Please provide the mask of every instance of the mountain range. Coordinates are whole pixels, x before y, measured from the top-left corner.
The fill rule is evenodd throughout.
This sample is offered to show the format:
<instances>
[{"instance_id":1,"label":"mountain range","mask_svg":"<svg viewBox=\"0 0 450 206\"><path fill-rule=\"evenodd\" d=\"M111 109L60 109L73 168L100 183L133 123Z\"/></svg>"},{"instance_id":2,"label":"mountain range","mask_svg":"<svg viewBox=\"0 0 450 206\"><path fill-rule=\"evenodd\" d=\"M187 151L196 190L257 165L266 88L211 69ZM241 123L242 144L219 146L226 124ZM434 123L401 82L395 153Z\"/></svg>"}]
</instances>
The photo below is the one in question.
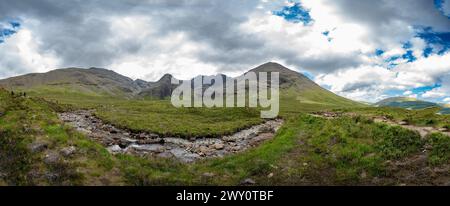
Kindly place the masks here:
<instances>
[{"instance_id":1,"label":"mountain range","mask_svg":"<svg viewBox=\"0 0 450 206\"><path fill-rule=\"evenodd\" d=\"M169 98L175 85L171 84L172 74L165 74L162 78L155 82L148 82L140 79L136 80L126 77L110 70L98 68L83 69L79 68L67 68L54 70L46 73L34 73L0 80L0 87L10 90L14 90L45 93L60 92L71 94L78 94L98 96L106 96L132 98L141 98L164 99ZM280 72L280 80L281 98L292 104L299 102L306 104L311 104L343 106L357 105L360 104L353 101L339 96L321 87L311 80L302 74L287 68L277 63L269 62L248 71L253 72ZM225 78L231 78L224 75L221 75Z\"/></svg>"},{"instance_id":2,"label":"mountain range","mask_svg":"<svg viewBox=\"0 0 450 206\"><path fill-rule=\"evenodd\" d=\"M434 108L441 108L440 114L450 114L450 109L449 105L436 103L417 99L416 98L406 97L391 97L375 103L375 106L382 107L395 107L413 110L421 109Z\"/></svg>"}]
</instances>

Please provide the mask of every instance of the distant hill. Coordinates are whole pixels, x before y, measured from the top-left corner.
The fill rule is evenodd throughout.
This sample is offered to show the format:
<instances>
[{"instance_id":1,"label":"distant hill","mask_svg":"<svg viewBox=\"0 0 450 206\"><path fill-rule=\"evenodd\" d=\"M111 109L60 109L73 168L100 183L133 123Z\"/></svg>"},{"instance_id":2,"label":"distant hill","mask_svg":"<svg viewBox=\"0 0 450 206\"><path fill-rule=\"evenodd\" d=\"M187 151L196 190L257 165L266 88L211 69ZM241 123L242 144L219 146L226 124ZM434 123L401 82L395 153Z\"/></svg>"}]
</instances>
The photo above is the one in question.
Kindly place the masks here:
<instances>
[{"instance_id":1,"label":"distant hill","mask_svg":"<svg viewBox=\"0 0 450 206\"><path fill-rule=\"evenodd\" d=\"M437 103L420 100L416 99L417 98L401 97L392 97L383 100L379 102L375 103L375 106L382 107L395 107L414 110L421 109L431 108L436 107L442 108L441 112L439 113L446 114L450 114L450 109L446 105L442 105Z\"/></svg>"},{"instance_id":2,"label":"distant hill","mask_svg":"<svg viewBox=\"0 0 450 206\"><path fill-rule=\"evenodd\" d=\"M36 73L0 80L0 86L9 90L38 91L39 94L45 94L55 92L59 96L62 92L65 95L80 94L85 95L108 96L132 98L141 98L164 99L169 98L175 86L171 84L172 75L168 74L164 75L161 79L155 82L149 82L142 80L133 80L110 70L95 68L86 69L76 68L68 68L66 69L60 69L44 73ZM363 104L341 97L321 87L311 80L302 74L287 68L277 63L270 62L249 70L252 72L280 72L280 97L285 110L294 112L297 111L297 105L301 103L305 107L311 106L315 109L322 107L327 108L354 106L363 106ZM222 74L223 79L230 78ZM302 108L303 112L306 109Z\"/></svg>"},{"instance_id":3,"label":"distant hill","mask_svg":"<svg viewBox=\"0 0 450 206\"><path fill-rule=\"evenodd\" d=\"M413 98L405 97L393 97L382 100L374 105L379 106L381 107L384 106L394 107L398 107L408 109L423 109L433 107L439 107L439 105L435 103L431 102L424 101Z\"/></svg>"},{"instance_id":4,"label":"distant hill","mask_svg":"<svg viewBox=\"0 0 450 206\"><path fill-rule=\"evenodd\" d=\"M45 73L34 73L10 78L2 80L0 80L0 86L9 90L47 90L54 91L54 90L89 94L98 95L121 96L131 97L138 93L142 88L144 86L141 81L134 81L113 71L104 69L96 68L85 69L77 68L68 68L55 70Z\"/></svg>"}]
</instances>

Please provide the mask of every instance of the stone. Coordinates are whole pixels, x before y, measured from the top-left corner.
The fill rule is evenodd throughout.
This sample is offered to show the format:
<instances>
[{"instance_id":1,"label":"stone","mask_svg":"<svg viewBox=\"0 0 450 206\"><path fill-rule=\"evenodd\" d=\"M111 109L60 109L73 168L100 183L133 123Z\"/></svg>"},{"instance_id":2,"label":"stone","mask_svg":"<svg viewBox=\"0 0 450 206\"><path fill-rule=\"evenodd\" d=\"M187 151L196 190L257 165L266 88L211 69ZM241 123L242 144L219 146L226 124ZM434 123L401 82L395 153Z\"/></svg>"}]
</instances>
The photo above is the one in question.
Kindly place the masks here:
<instances>
[{"instance_id":1,"label":"stone","mask_svg":"<svg viewBox=\"0 0 450 206\"><path fill-rule=\"evenodd\" d=\"M163 153L160 153L156 156L163 158L171 158L175 156L170 152L161 152Z\"/></svg>"},{"instance_id":2,"label":"stone","mask_svg":"<svg viewBox=\"0 0 450 206\"><path fill-rule=\"evenodd\" d=\"M274 129L268 126L264 126L259 129L259 133L273 133L274 131Z\"/></svg>"},{"instance_id":3,"label":"stone","mask_svg":"<svg viewBox=\"0 0 450 206\"><path fill-rule=\"evenodd\" d=\"M450 131L446 128L440 128L439 131L442 132L447 132Z\"/></svg>"},{"instance_id":4,"label":"stone","mask_svg":"<svg viewBox=\"0 0 450 206\"><path fill-rule=\"evenodd\" d=\"M48 147L48 143L44 142L34 142L29 145L29 150L30 148L31 152L36 153L41 152L47 149Z\"/></svg>"},{"instance_id":5,"label":"stone","mask_svg":"<svg viewBox=\"0 0 450 206\"><path fill-rule=\"evenodd\" d=\"M397 123L400 125L408 125L408 122L404 121L401 121Z\"/></svg>"},{"instance_id":6,"label":"stone","mask_svg":"<svg viewBox=\"0 0 450 206\"><path fill-rule=\"evenodd\" d=\"M238 151L242 150L242 147L238 145L239 146L235 146L231 149L234 151Z\"/></svg>"},{"instance_id":7,"label":"stone","mask_svg":"<svg viewBox=\"0 0 450 206\"><path fill-rule=\"evenodd\" d=\"M165 142L165 140L161 138L158 138L154 139L144 139L136 141L139 143L137 144L164 144Z\"/></svg>"},{"instance_id":8,"label":"stone","mask_svg":"<svg viewBox=\"0 0 450 206\"><path fill-rule=\"evenodd\" d=\"M145 151L155 153L161 153L165 151L166 150L164 146L155 144L150 144L148 145L133 145L129 146L139 151Z\"/></svg>"},{"instance_id":9,"label":"stone","mask_svg":"<svg viewBox=\"0 0 450 206\"><path fill-rule=\"evenodd\" d=\"M360 177L364 179L367 178L367 173L364 171L363 171L360 176L362 176Z\"/></svg>"},{"instance_id":10,"label":"stone","mask_svg":"<svg viewBox=\"0 0 450 206\"><path fill-rule=\"evenodd\" d=\"M118 145L114 145L107 148L107 150L111 153L117 153L122 152L122 148Z\"/></svg>"},{"instance_id":11,"label":"stone","mask_svg":"<svg viewBox=\"0 0 450 206\"><path fill-rule=\"evenodd\" d=\"M140 139L144 139L147 138L147 135L144 133L142 133L138 135L139 140Z\"/></svg>"},{"instance_id":12,"label":"stone","mask_svg":"<svg viewBox=\"0 0 450 206\"><path fill-rule=\"evenodd\" d=\"M271 173L266 177L271 178L274 176L274 173Z\"/></svg>"},{"instance_id":13,"label":"stone","mask_svg":"<svg viewBox=\"0 0 450 206\"><path fill-rule=\"evenodd\" d=\"M120 147L120 148L124 149L128 147L128 146L132 143L128 141L123 139L120 139L117 143Z\"/></svg>"},{"instance_id":14,"label":"stone","mask_svg":"<svg viewBox=\"0 0 450 206\"><path fill-rule=\"evenodd\" d=\"M55 164L59 162L60 158L59 154L55 152L51 152L51 153L46 154L44 158L44 161L45 163L50 165Z\"/></svg>"},{"instance_id":15,"label":"stone","mask_svg":"<svg viewBox=\"0 0 450 206\"><path fill-rule=\"evenodd\" d=\"M210 152L208 151L210 151L208 147L204 146L200 146L198 149L199 154L200 153L201 153L205 154Z\"/></svg>"},{"instance_id":16,"label":"stone","mask_svg":"<svg viewBox=\"0 0 450 206\"><path fill-rule=\"evenodd\" d=\"M220 150L224 149L224 144L220 143L216 143L215 145L214 143L214 147L216 150Z\"/></svg>"},{"instance_id":17,"label":"stone","mask_svg":"<svg viewBox=\"0 0 450 206\"><path fill-rule=\"evenodd\" d=\"M226 136L222 138L223 141L230 142L236 142L236 138L234 138L230 136Z\"/></svg>"},{"instance_id":18,"label":"stone","mask_svg":"<svg viewBox=\"0 0 450 206\"><path fill-rule=\"evenodd\" d=\"M75 151L76 153L76 148L73 146L69 146L71 147L66 147L62 149L61 149L60 153L61 152L63 156L68 157L74 155Z\"/></svg>"},{"instance_id":19,"label":"stone","mask_svg":"<svg viewBox=\"0 0 450 206\"><path fill-rule=\"evenodd\" d=\"M246 179L241 182L241 185L255 185L256 183L253 179L249 178Z\"/></svg>"}]
</instances>

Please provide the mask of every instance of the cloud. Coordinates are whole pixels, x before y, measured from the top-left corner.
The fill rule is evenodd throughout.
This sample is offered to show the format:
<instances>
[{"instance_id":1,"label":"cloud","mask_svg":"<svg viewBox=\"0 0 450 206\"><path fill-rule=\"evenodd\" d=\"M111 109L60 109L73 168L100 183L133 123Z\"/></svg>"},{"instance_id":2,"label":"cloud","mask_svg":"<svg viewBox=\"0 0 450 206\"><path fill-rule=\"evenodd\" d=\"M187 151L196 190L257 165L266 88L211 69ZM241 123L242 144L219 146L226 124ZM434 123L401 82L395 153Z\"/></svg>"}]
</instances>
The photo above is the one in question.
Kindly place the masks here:
<instances>
[{"instance_id":1,"label":"cloud","mask_svg":"<svg viewBox=\"0 0 450 206\"><path fill-rule=\"evenodd\" d=\"M20 30L0 43L0 78L31 72L40 72L62 67L105 67L134 78L155 80L167 72L183 79L202 74L210 75L220 73L235 75L267 61L277 61L295 70L312 74L317 82L341 95L359 100L374 101L386 96L388 91L395 90L400 94L407 90L413 91L419 87L439 84L443 86L424 92L425 97L437 97L435 94L448 92L444 77L450 72L450 55L445 48L450 34L450 19L441 13L446 10L449 2L444 0L440 10L429 0L374 1L370 0L321 0L283 1L249 0L212 1L200 0L157 0L87 1L82 3L76 0L30 0L14 1L0 0L0 22L16 19L20 20Z\"/></svg>"}]
</instances>

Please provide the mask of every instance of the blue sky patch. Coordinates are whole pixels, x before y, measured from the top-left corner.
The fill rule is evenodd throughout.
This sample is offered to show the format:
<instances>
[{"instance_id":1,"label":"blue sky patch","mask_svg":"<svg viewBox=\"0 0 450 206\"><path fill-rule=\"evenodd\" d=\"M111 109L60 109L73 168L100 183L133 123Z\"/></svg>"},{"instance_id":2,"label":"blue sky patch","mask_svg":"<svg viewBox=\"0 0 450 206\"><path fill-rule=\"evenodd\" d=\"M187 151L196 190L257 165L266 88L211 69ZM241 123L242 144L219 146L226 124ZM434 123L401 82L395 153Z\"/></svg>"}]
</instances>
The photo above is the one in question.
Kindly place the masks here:
<instances>
[{"instance_id":1,"label":"blue sky patch","mask_svg":"<svg viewBox=\"0 0 450 206\"><path fill-rule=\"evenodd\" d=\"M408 60L408 62L413 62L417 60L417 58L413 55L413 51L412 50L408 50L405 54L402 55L402 58Z\"/></svg>"},{"instance_id":2,"label":"blue sky patch","mask_svg":"<svg viewBox=\"0 0 450 206\"><path fill-rule=\"evenodd\" d=\"M321 33L326 37L327 37L328 42L330 42L334 39L330 37L329 38L330 32L331 31L326 31Z\"/></svg>"},{"instance_id":3,"label":"blue sky patch","mask_svg":"<svg viewBox=\"0 0 450 206\"><path fill-rule=\"evenodd\" d=\"M6 26L8 27L0 26L0 43L4 43L6 39L7 38L17 33L18 30L20 29L21 25L19 22L15 21L10 21L12 22L7 22L10 24Z\"/></svg>"},{"instance_id":4,"label":"blue sky patch","mask_svg":"<svg viewBox=\"0 0 450 206\"><path fill-rule=\"evenodd\" d=\"M302 23L305 25L309 25L313 20L310 15L309 13L310 11L304 8L300 2L296 2L291 6L285 6L279 11L273 11L273 14L282 17L286 20L290 22L297 23Z\"/></svg>"},{"instance_id":5,"label":"blue sky patch","mask_svg":"<svg viewBox=\"0 0 450 206\"><path fill-rule=\"evenodd\" d=\"M380 56L385 53L385 51L381 49L377 49L375 52L376 56Z\"/></svg>"},{"instance_id":6,"label":"blue sky patch","mask_svg":"<svg viewBox=\"0 0 450 206\"><path fill-rule=\"evenodd\" d=\"M440 84L436 84L432 86L427 86L415 88L411 90L414 94L420 94L424 93L428 91L430 91L436 88L441 87L441 85Z\"/></svg>"},{"instance_id":7,"label":"blue sky patch","mask_svg":"<svg viewBox=\"0 0 450 206\"><path fill-rule=\"evenodd\" d=\"M309 79L314 81L315 78L314 75L313 75L310 73L305 71L304 73L303 71L303 75L304 75L309 78Z\"/></svg>"},{"instance_id":8,"label":"blue sky patch","mask_svg":"<svg viewBox=\"0 0 450 206\"><path fill-rule=\"evenodd\" d=\"M14 22L10 22L10 24L12 27L12 28L16 29L20 27L22 25L18 22L12 21Z\"/></svg>"},{"instance_id":9,"label":"blue sky patch","mask_svg":"<svg viewBox=\"0 0 450 206\"><path fill-rule=\"evenodd\" d=\"M426 47L423 52L423 56L426 58L430 56L432 54L433 50L434 49L430 47Z\"/></svg>"},{"instance_id":10,"label":"blue sky patch","mask_svg":"<svg viewBox=\"0 0 450 206\"><path fill-rule=\"evenodd\" d=\"M407 49L411 49L413 45L412 44L412 43L408 41L404 43L402 47L402 48Z\"/></svg>"},{"instance_id":11,"label":"blue sky patch","mask_svg":"<svg viewBox=\"0 0 450 206\"><path fill-rule=\"evenodd\" d=\"M396 56L392 56L386 59L385 62L390 64L388 64L388 69L391 69L397 66L398 64L394 62L397 60L403 57L396 55Z\"/></svg>"},{"instance_id":12,"label":"blue sky patch","mask_svg":"<svg viewBox=\"0 0 450 206\"><path fill-rule=\"evenodd\" d=\"M432 49L432 51L427 51L430 52L436 53L440 55L442 55L443 54L450 49L450 32L436 32L430 27L424 27L426 28L422 28L417 32L416 37L422 38L427 44L427 48L435 48L437 49ZM429 56L432 53L428 53Z\"/></svg>"}]
</instances>

